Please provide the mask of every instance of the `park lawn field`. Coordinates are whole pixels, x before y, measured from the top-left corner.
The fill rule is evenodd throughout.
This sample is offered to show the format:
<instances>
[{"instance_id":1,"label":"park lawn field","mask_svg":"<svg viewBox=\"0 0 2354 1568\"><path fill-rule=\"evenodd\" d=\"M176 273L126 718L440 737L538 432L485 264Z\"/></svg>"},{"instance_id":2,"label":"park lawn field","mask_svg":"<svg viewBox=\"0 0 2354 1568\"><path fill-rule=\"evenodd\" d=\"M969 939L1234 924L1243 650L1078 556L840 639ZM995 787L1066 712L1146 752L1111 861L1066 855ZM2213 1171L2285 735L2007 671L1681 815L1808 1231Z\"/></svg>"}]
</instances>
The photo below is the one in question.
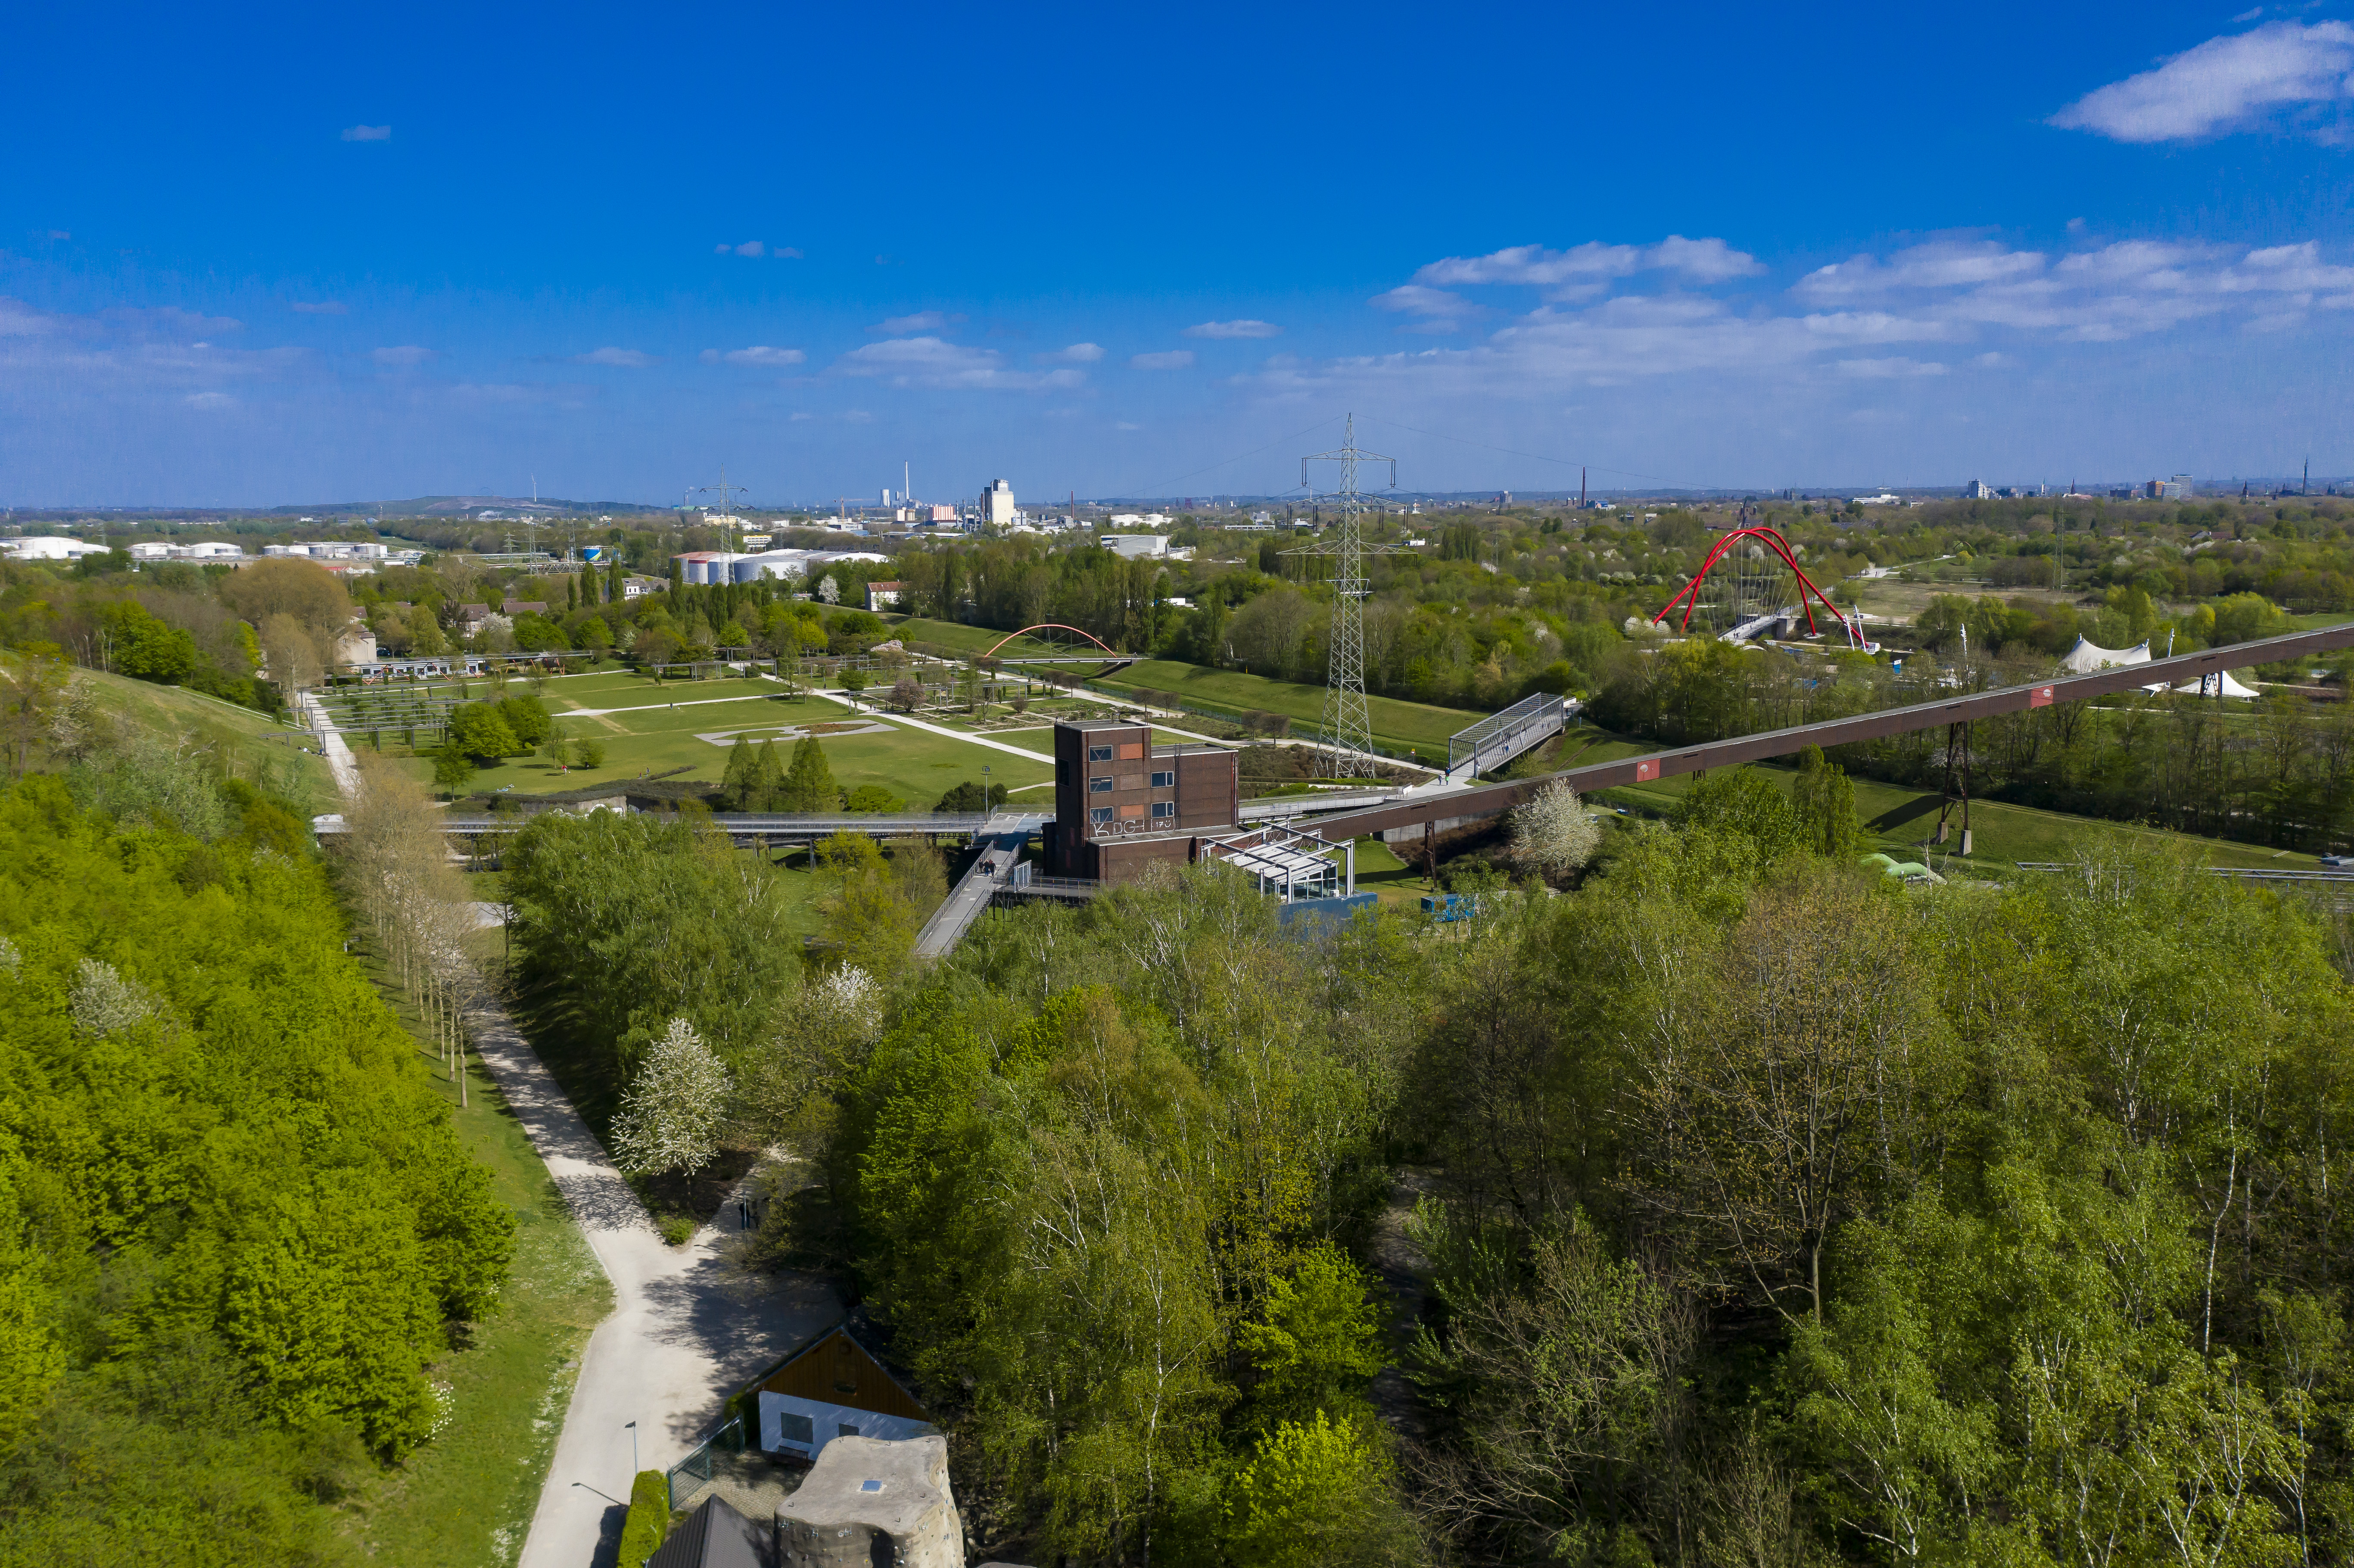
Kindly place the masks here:
<instances>
[{"instance_id":1,"label":"park lawn field","mask_svg":"<svg viewBox=\"0 0 2354 1568\"><path fill-rule=\"evenodd\" d=\"M992 780L1012 786L1050 780L1052 765L1044 756L1034 765L1009 752L906 726L891 715L853 715L841 704L822 698L786 696L769 682L668 683L663 698L621 705L602 691L579 705L585 708L624 707L620 713L571 715L550 701L565 734L596 739L607 751L600 768L563 770L538 758L511 758L477 772L469 789L493 790L506 787L522 795L585 789L660 775L716 783L722 778L735 734L740 732L756 744L775 737L787 753L796 738L781 733L793 727L823 723L880 724L889 732L820 737L834 779L847 792L867 784L880 785L915 809L928 809L954 784L981 780L982 766L990 767ZM400 764L419 779L430 779L430 759L411 758ZM719 700L687 694L706 687L737 688Z\"/></svg>"},{"instance_id":2,"label":"park lawn field","mask_svg":"<svg viewBox=\"0 0 2354 1568\"><path fill-rule=\"evenodd\" d=\"M611 1289L538 1156L479 1062L470 1062L467 1109L456 1109L456 1086L440 1075L429 1045L419 1045L436 1088L451 1108L461 1142L490 1171L494 1191L518 1221L511 1277L497 1315L472 1328L466 1347L448 1352L429 1374L450 1391L448 1424L404 1462L373 1477L346 1502L346 1529L372 1562L396 1568L461 1568L515 1561L536 1506L588 1337L612 1307ZM378 971L379 992L416 1035L416 1021Z\"/></svg>"},{"instance_id":3,"label":"park lawn field","mask_svg":"<svg viewBox=\"0 0 2354 1568\"><path fill-rule=\"evenodd\" d=\"M1296 729L1312 729L1321 715L1327 689L1322 685L1282 682L1234 671L1217 670L1173 661L1144 660L1096 684L1114 691L1167 693L1186 703L1236 718L1255 710L1290 716ZM1449 737L1486 715L1378 696L1367 697L1375 742L1401 753L1418 750L1426 757L1444 757Z\"/></svg>"},{"instance_id":4,"label":"park lawn field","mask_svg":"<svg viewBox=\"0 0 2354 1568\"><path fill-rule=\"evenodd\" d=\"M1367 836L1355 841L1355 877L1357 891L1376 893L1379 905L1384 908L1397 907L1418 911L1420 899L1428 890L1421 869L1409 866L1376 836Z\"/></svg>"},{"instance_id":5,"label":"park lawn field","mask_svg":"<svg viewBox=\"0 0 2354 1568\"><path fill-rule=\"evenodd\" d=\"M1053 729L1051 726L1035 729L1002 730L987 732L986 738L1036 753L1043 758L1051 758L1053 755ZM1156 728L1152 730L1152 744L1158 747L1204 744L1191 736L1175 734L1164 729Z\"/></svg>"},{"instance_id":6,"label":"park lawn field","mask_svg":"<svg viewBox=\"0 0 2354 1568\"><path fill-rule=\"evenodd\" d=\"M1980 799L1972 802L1973 854L1961 864L1990 874L2005 871L2017 863L2070 861L2084 849L2188 844L2206 865L2310 870L2317 863L2310 855ZM1903 858L1918 858L1935 832L1940 793L1858 778L1853 782L1858 810L1874 846ZM1697 778L1688 775L1636 787L1621 787L1595 792L1594 800L1655 811L1672 810ZM1760 773L1786 791L1796 782L1796 769L1761 765ZM1958 851L1958 825L1955 825L1944 850L1931 850L1942 868L1946 850Z\"/></svg>"},{"instance_id":7,"label":"park lawn field","mask_svg":"<svg viewBox=\"0 0 2354 1568\"><path fill-rule=\"evenodd\" d=\"M92 670L74 669L69 675L74 683L91 693L99 710L115 722L150 732L168 744L189 740L205 747L217 747L242 758L248 774L256 764L281 769L292 760L297 789L308 792L312 812L331 810L335 792L326 762L307 733L259 713L206 694Z\"/></svg>"}]
</instances>

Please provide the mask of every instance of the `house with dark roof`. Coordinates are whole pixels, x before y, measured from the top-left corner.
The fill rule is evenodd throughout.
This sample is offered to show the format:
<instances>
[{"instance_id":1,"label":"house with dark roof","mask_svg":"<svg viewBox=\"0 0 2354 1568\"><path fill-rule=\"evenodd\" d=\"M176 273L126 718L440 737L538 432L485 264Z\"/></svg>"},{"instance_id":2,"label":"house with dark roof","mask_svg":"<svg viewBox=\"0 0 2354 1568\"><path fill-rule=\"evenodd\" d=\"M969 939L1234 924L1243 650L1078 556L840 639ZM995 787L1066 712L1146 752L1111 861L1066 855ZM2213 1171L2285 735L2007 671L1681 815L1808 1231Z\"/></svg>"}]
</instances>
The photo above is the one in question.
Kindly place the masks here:
<instances>
[{"instance_id":1,"label":"house with dark roof","mask_svg":"<svg viewBox=\"0 0 2354 1568\"><path fill-rule=\"evenodd\" d=\"M643 1568L772 1568L775 1553L769 1549L775 1528L770 1522L751 1520L719 1496L708 1498L666 1536L660 1546L645 1560Z\"/></svg>"},{"instance_id":2,"label":"house with dark roof","mask_svg":"<svg viewBox=\"0 0 2354 1568\"><path fill-rule=\"evenodd\" d=\"M755 1385L759 1447L767 1451L815 1459L830 1441L842 1436L901 1439L938 1435L926 1409L887 1365L871 1335L862 1335L847 1319L797 1349Z\"/></svg>"}]
</instances>

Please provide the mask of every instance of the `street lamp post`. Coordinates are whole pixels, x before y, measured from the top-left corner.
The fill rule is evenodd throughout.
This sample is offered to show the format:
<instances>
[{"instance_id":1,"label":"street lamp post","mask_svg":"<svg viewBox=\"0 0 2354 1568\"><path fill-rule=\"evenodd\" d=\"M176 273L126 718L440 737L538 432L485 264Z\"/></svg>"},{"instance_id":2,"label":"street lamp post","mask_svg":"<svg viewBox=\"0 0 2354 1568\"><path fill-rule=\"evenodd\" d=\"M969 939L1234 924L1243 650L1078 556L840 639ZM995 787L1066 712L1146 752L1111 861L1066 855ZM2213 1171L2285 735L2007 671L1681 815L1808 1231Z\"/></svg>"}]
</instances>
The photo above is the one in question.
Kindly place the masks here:
<instances>
[{"instance_id":1,"label":"street lamp post","mask_svg":"<svg viewBox=\"0 0 2354 1568\"><path fill-rule=\"evenodd\" d=\"M632 1440L632 1472L633 1481L640 1469L640 1457L637 1422L633 1420L626 1425L626 1429L631 1432Z\"/></svg>"}]
</instances>

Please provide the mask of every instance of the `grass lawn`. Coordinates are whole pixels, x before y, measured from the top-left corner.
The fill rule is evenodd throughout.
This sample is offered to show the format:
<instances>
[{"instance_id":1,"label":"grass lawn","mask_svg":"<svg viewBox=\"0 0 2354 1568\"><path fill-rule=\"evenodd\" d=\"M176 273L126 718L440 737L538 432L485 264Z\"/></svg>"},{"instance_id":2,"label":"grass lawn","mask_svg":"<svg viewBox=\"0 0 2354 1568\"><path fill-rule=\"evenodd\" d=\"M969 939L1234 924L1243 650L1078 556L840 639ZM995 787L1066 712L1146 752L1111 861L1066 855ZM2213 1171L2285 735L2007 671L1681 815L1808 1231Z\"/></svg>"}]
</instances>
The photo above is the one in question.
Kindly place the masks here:
<instances>
[{"instance_id":1,"label":"grass lawn","mask_svg":"<svg viewBox=\"0 0 2354 1568\"><path fill-rule=\"evenodd\" d=\"M1170 693L1185 702L1237 718L1253 710L1289 715L1296 730L1312 730L1321 715L1327 689L1322 685L1281 682L1235 671L1216 670L1172 661L1147 660L1139 662L1097 684L1113 690ZM1487 715L1478 713L1424 705L1380 696L1367 697L1375 743L1402 753L1419 749L1426 758L1444 756L1449 736Z\"/></svg>"},{"instance_id":2,"label":"grass lawn","mask_svg":"<svg viewBox=\"0 0 2354 1568\"><path fill-rule=\"evenodd\" d=\"M2310 855L1980 799L1972 802L1973 854L1967 862L1952 855L1960 867L1988 875L2008 872L2017 862L2069 861L2083 848L2187 842L2205 864L2254 868L2312 868L2316 863ZM1935 828L1940 793L1858 778L1853 780L1857 805L1872 846L1905 859L1920 858ZM1622 787L1596 792L1595 800L1652 811L1670 810L1696 779L1689 775L1637 787ZM1763 776L1787 790L1796 782L1796 769L1762 766ZM1959 851L1958 825L1951 830L1946 850ZM1945 852L1936 850L1935 866L1944 867Z\"/></svg>"},{"instance_id":3,"label":"grass lawn","mask_svg":"<svg viewBox=\"0 0 2354 1568\"><path fill-rule=\"evenodd\" d=\"M915 809L928 809L958 782L979 781L985 764L994 781L1015 786L1051 780L1051 764L1043 755L1034 765L1005 751L903 726L890 715L851 715L843 705L824 698L785 696L773 683L733 680L664 683L659 689L644 677L611 673L548 682L542 695L567 734L595 738L607 748L602 768L560 771L541 758L512 758L479 772L470 788L530 794L613 785L659 774L717 783L737 732L757 743L774 737L789 752L792 726L845 722L882 724L888 732L824 736L822 743L834 778L846 792L869 783L880 785ZM430 780L429 760L412 758L402 762L419 779ZM355 748L366 748L367 736L355 736Z\"/></svg>"},{"instance_id":4,"label":"grass lawn","mask_svg":"<svg viewBox=\"0 0 2354 1568\"><path fill-rule=\"evenodd\" d=\"M1002 642L997 657L1055 656L1092 652L1092 645L1076 637L1070 640L1078 646L1060 646L1024 636L1007 641L1006 631L917 617L886 615L882 618L892 625L894 635L907 641L932 644L964 656L978 655Z\"/></svg>"},{"instance_id":5,"label":"grass lawn","mask_svg":"<svg viewBox=\"0 0 2354 1568\"><path fill-rule=\"evenodd\" d=\"M75 683L92 693L100 710L118 721L173 740L192 739L202 745L217 745L251 759L281 768L290 758L294 762L299 784L309 792L312 811L327 810L335 794L327 763L304 731L281 724L265 715L202 694L96 671L75 669L70 675Z\"/></svg>"},{"instance_id":6,"label":"grass lawn","mask_svg":"<svg viewBox=\"0 0 2354 1568\"><path fill-rule=\"evenodd\" d=\"M1053 753L1053 730L1050 724L1038 728L992 731L988 734L988 738L1036 753L1041 757L1051 759ZM1157 727L1151 731L1153 746L1198 745L1203 744L1190 736L1176 734Z\"/></svg>"},{"instance_id":7,"label":"grass lawn","mask_svg":"<svg viewBox=\"0 0 2354 1568\"><path fill-rule=\"evenodd\" d=\"M440 1076L429 1047L419 1045L424 1065L453 1114L461 1142L491 1173L495 1193L516 1214L515 1255L501 1311L473 1329L467 1345L444 1356L429 1374L451 1392L449 1424L403 1463L380 1473L347 1502L347 1529L372 1561L399 1568L461 1568L515 1562L538 1500L588 1337L612 1306L611 1289L537 1155L479 1063L471 1063L467 1109L456 1110L456 1087ZM379 991L413 1028L414 1020L379 975Z\"/></svg>"}]
</instances>

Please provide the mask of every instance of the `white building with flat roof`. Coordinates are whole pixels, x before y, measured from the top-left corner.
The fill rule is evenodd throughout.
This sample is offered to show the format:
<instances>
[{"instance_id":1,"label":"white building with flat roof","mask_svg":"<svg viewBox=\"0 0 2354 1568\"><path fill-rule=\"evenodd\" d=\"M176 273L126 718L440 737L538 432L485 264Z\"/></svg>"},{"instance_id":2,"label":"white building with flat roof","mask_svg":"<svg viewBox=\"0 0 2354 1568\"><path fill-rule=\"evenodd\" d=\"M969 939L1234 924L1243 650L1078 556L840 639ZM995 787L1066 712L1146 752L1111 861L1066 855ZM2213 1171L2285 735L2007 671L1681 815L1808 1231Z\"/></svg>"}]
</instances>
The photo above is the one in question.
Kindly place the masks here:
<instances>
[{"instance_id":1,"label":"white building with flat roof","mask_svg":"<svg viewBox=\"0 0 2354 1568\"><path fill-rule=\"evenodd\" d=\"M1099 544L1124 558L1157 558L1169 556L1171 542L1166 535L1154 534L1140 535L1105 535L1100 536Z\"/></svg>"},{"instance_id":2,"label":"white building with flat roof","mask_svg":"<svg viewBox=\"0 0 2354 1568\"><path fill-rule=\"evenodd\" d=\"M982 495L982 521L990 527L1007 527L1015 521L1016 512L1014 495L1009 482L1001 478L993 481Z\"/></svg>"},{"instance_id":3,"label":"white building with flat roof","mask_svg":"<svg viewBox=\"0 0 2354 1568\"><path fill-rule=\"evenodd\" d=\"M62 536L28 536L3 542L9 556L22 560L73 560L86 556L109 553L106 546Z\"/></svg>"}]
</instances>

